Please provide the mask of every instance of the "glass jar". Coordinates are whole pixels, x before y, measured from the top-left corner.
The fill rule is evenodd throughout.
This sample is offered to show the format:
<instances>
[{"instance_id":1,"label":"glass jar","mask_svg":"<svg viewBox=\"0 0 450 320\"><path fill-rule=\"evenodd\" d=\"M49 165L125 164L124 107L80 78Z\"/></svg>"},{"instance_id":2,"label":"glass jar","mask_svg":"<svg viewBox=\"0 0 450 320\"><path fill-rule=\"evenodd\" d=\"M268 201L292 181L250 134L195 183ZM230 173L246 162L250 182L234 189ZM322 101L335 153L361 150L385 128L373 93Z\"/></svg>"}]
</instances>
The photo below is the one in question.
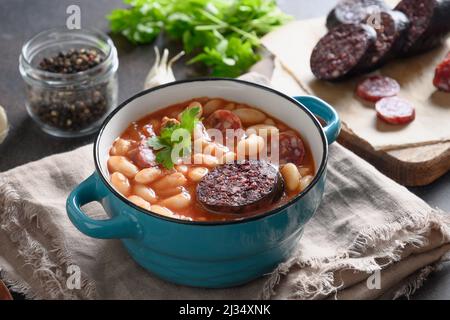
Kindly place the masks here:
<instances>
[{"instance_id":1,"label":"glass jar","mask_svg":"<svg viewBox=\"0 0 450 320\"><path fill-rule=\"evenodd\" d=\"M35 36L23 46L19 62L20 73L25 82L26 100L26 107L29 114L40 126L46 132L57 137L78 137L90 134L97 130L106 116L117 103L118 86L117 81L118 60L117 51L111 39L106 35L98 31L84 29L78 30L69 30L65 28L43 31ZM42 67L42 62L57 61L63 65L72 63L70 59L65 60L65 53L82 52L84 57L98 56L97 64L78 72L71 68L72 73L67 73L67 68L60 72L54 70L50 71ZM74 54L73 60L78 62Z\"/></svg>"}]
</instances>

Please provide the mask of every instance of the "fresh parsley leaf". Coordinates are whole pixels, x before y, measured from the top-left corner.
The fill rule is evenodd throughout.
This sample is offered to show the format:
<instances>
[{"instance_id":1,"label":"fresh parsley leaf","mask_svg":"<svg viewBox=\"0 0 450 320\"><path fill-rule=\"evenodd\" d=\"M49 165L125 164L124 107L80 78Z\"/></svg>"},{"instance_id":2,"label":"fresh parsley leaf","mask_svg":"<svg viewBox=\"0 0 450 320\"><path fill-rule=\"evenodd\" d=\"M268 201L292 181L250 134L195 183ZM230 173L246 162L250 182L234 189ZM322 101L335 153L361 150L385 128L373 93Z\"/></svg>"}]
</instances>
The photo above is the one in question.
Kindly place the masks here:
<instances>
[{"instance_id":1,"label":"fresh parsley leaf","mask_svg":"<svg viewBox=\"0 0 450 320\"><path fill-rule=\"evenodd\" d=\"M156 154L156 161L164 166L164 167L168 169L172 169L174 167L174 163L172 160L172 150L170 147L166 147L160 151Z\"/></svg>"},{"instance_id":2,"label":"fresh parsley leaf","mask_svg":"<svg viewBox=\"0 0 450 320\"><path fill-rule=\"evenodd\" d=\"M132 42L136 44L144 44L153 42L158 35L164 31L172 38L182 42L185 51L194 55L190 63L202 63L210 68L212 76L221 76L236 77L248 70L260 57L256 52L260 45L259 38L291 19L278 8L276 0L123 0L130 8L113 10L108 17L113 32L122 34Z\"/></svg>"},{"instance_id":3,"label":"fresh parsley leaf","mask_svg":"<svg viewBox=\"0 0 450 320\"><path fill-rule=\"evenodd\" d=\"M155 136L150 138L149 138L147 142L150 147L155 150L159 150L164 148L168 146L157 136Z\"/></svg>"},{"instance_id":4,"label":"fresh parsley leaf","mask_svg":"<svg viewBox=\"0 0 450 320\"><path fill-rule=\"evenodd\" d=\"M183 111L180 117L181 123L180 122L180 127L187 130L190 134L194 129L199 120L200 108L201 107L194 107L192 108L188 108Z\"/></svg>"},{"instance_id":5,"label":"fresh parsley leaf","mask_svg":"<svg viewBox=\"0 0 450 320\"><path fill-rule=\"evenodd\" d=\"M165 23L161 19L162 12L158 14L158 9L141 11L142 7L135 6L129 9L117 9L112 11L108 18L110 21L110 26L113 33L120 33L126 37L130 41L135 44L143 44L153 42L160 33Z\"/></svg>"},{"instance_id":6,"label":"fresh parsley leaf","mask_svg":"<svg viewBox=\"0 0 450 320\"><path fill-rule=\"evenodd\" d=\"M236 37L232 37L226 44L225 50L222 53L220 48L205 48L205 52L190 60L188 63L202 62L213 70L211 74L215 76L236 77L242 74L242 70L247 70L260 59L259 55L255 53L251 44L249 41L244 42L240 39Z\"/></svg>"},{"instance_id":7,"label":"fresh parsley leaf","mask_svg":"<svg viewBox=\"0 0 450 320\"><path fill-rule=\"evenodd\" d=\"M156 161L168 169L172 169L177 159L189 156L192 148L191 135L195 127L199 120L200 108L198 107L185 109L181 114L180 119L180 123L172 122L167 122L165 126L161 130L160 135L152 137L147 140L147 144L157 152L156 157Z\"/></svg>"},{"instance_id":8,"label":"fresh parsley leaf","mask_svg":"<svg viewBox=\"0 0 450 320\"><path fill-rule=\"evenodd\" d=\"M180 128L180 125L172 122L168 122L170 123L166 123L164 127L162 129L160 134L160 138L163 143L170 146L172 142L172 138L173 132L179 128Z\"/></svg>"}]
</instances>

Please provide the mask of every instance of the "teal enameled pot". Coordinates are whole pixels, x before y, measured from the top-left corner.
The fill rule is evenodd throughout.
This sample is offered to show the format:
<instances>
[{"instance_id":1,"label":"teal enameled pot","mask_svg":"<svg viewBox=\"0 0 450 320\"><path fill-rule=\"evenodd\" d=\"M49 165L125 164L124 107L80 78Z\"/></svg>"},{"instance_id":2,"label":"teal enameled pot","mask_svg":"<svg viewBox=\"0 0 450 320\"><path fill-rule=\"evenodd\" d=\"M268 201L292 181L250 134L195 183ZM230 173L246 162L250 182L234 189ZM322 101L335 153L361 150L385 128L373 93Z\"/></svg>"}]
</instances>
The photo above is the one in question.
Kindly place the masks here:
<instances>
[{"instance_id":1,"label":"teal enameled pot","mask_svg":"<svg viewBox=\"0 0 450 320\"><path fill-rule=\"evenodd\" d=\"M331 106L316 97L304 96L292 98L270 88L252 83L233 79L200 79L196 80L179 81L141 92L118 106L104 122L94 145L94 155L96 171L72 191L67 200L67 213L73 224L83 233L94 238L109 239L121 239L124 246L135 261L150 272L168 281L189 286L215 288L231 287L245 283L272 271L277 265L289 257L299 242L304 226L313 215L321 202L326 178L328 153L328 144L336 140L340 130L340 122L337 114ZM308 188L285 205L257 216L240 221L212 223L184 221L161 216L144 210L134 205L114 189L109 182L107 164L109 149L113 142L127 127L131 122L164 107L194 98L203 96L217 97L252 105L283 121L289 126L300 132L309 145L315 161L316 170L315 178ZM99 202L110 218L106 220L95 220L87 216L80 207L94 201ZM323 119L326 124L323 128L314 115Z\"/></svg>"}]
</instances>

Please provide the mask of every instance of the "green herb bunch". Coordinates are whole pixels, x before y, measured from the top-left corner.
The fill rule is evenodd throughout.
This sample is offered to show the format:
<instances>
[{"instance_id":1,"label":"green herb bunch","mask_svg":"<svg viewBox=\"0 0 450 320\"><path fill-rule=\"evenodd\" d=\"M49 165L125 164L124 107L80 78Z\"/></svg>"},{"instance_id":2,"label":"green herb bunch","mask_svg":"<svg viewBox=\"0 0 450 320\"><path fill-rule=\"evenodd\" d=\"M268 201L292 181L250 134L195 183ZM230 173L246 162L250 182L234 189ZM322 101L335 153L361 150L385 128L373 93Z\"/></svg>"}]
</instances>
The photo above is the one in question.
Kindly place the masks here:
<instances>
[{"instance_id":1,"label":"green herb bunch","mask_svg":"<svg viewBox=\"0 0 450 320\"><path fill-rule=\"evenodd\" d=\"M182 41L185 51L195 56L188 63L195 63L200 62L209 67L213 76L236 77L248 70L260 58L256 51L260 44L260 37L288 21L290 17L282 12L277 6L276 0L124 0L130 7L126 9L114 9L108 17L113 32L122 34L134 44L144 44L151 43L163 31L173 39Z\"/></svg>"}]
</instances>

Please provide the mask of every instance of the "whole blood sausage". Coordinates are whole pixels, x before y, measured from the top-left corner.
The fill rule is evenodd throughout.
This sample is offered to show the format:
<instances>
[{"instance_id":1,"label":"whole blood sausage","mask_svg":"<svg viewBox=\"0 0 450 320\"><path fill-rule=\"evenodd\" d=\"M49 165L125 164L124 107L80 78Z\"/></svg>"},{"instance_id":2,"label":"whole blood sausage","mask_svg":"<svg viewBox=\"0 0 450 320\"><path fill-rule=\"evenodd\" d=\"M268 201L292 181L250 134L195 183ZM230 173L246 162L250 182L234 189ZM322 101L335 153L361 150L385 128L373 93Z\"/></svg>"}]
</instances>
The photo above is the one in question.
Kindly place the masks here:
<instances>
[{"instance_id":1,"label":"whole blood sausage","mask_svg":"<svg viewBox=\"0 0 450 320\"><path fill-rule=\"evenodd\" d=\"M434 86L439 90L446 92L450 92L450 51L447 56L442 63L440 63L437 67L435 71L435 75L433 81Z\"/></svg>"},{"instance_id":2,"label":"whole blood sausage","mask_svg":"<svg viewBox=\"0 0 450 320\"><path fill-rule=\"evenodd\" d=\"M357 87L356 94L362 99L371 102L376 102L383 98L397 95L400 91L400 86L396 80L385 76L376 75L367 78L360 82Z\"/></svg>"},{"instance_id":3,"label":"whole blood sausage","mask_svg":"<svg viewBox=\"0 0 450 320\"><path fill-rule=\"evenodd\" d=\"M326 24L329 30L341 24L345 24L358 23L362 21L366 16L379 13L380 12L388 9L387 5L381 0L341 0L332 11L328 15Z\"/></svg>"},{"instance_id":4,"label":"whole blood sausage","mask_svg":"<svg viewBox=\"0 0 450 320\"><path fill-rule=\"evenodd\" d=\"M305 147L302 140L298 136L293 133L289 132L283 132L279 134L279 160L280 164L293 163L300 166L303 162L305 154Z\"/></svg>"},{"instance_id":5,"label":"whole blood sausage","mask_svg":"<svg viewBox=\"0 0 450 320\"><path fill-rule=\"evenodd\" d=\"M411 103L404 99L396 97L388 97L380 100L376 103L375 107L378 117L382 120L390 124L398 125L405 124L412 122L415 118L415 110Z\"/></svg>"},{"instance_id":6,"label":"whole blood sausage","mask_svg":"<svg viewBox=\"0 0 450 320\"><path fill-rule=\"evenodd\" d=\"M246 213L257 210L278 200L282 195L284 191L284 182L278 170L267 162L263 161L249 160L251 161L236 162L219 166L207 174L199 183L196 189L198 202L208 211L216 213Z\"/></svg>"},{"instance_id":7,"label":"whole blood sausage","mask_svg":"<svg viewBox=\"0 0 450 320\"><path fill-rule=\"evenodd\" d=\"M342 79L358 71L359 67L366 64L370 53L374 46L376 38L376 33L373 28L363 24L343 24L331 30L322 38L318 42L311 55L310 64L312 72L318 79L331 81Z\"/></svg>"},{"instance_id":8,"label":"whole blood sausage","mask_svg":"<svg viewBox=\"0 0 450 320\"><path fill-rule=\"evenodd\" d=\"M363 21L374 27L377 34L377 38L374 46L366 62L360 67L366 71L373 70L381 66L385 62L391 58L395 57L400 50L404 42L405 36L409 26L409 20L405 14L399 11L388 11L382 12L372 18L369 16Z\"/></svg>"},{"instance_id":9,"label":"whole blood sausage","mask_svg":"<svg viewBox=\"0 0 450 320\"><path fill-rule=\"evenodd\" d=\"M400 53L406 55L410 55L427 51L441 44L450 32L450 0L402 0L394 9L404 13L409 19L411 24L406 36L405 42Z\"/></svg>"}]
</instances>

